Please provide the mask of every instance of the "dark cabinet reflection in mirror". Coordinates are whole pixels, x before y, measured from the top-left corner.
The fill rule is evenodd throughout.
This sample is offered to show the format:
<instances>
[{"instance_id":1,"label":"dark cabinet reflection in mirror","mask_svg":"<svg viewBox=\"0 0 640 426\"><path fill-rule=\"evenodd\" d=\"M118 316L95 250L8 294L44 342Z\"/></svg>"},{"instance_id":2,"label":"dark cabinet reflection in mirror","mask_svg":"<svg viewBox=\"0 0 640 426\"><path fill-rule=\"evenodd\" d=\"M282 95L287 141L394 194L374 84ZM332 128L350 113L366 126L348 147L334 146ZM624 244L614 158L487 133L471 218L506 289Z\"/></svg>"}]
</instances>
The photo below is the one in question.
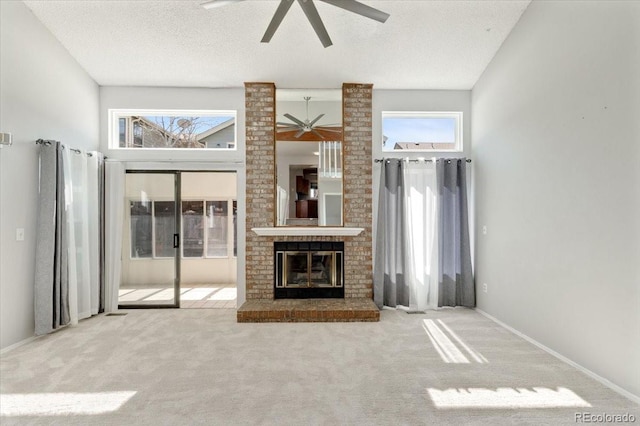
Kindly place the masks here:
<instances>
[{"instance_id":1,"label":"dark cabinet reflection in mirror","mask_svg":"<svg viewBox=\"0 0 640 426\"><path fill-rule=\"evenodd\" d=\"M342 131L342 110L340 90L297 90L277 89L276 104L278 126L276 136L275 156L276 162L276 226L343 226Z\"/></svg>"}]
</instances>

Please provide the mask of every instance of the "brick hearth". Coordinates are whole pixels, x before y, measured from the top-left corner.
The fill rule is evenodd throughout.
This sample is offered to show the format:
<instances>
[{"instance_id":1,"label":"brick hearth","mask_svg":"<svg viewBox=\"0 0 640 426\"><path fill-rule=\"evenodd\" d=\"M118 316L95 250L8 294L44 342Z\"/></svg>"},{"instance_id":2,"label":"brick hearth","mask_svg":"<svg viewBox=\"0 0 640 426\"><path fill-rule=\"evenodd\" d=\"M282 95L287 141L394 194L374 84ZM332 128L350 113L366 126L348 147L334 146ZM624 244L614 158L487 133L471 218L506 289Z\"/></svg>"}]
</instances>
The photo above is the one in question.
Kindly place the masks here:
<instances>
[{"instance_id":1,"label":"brick hearth","mask_svg":"<svg viewBox=\"0 0 640 426\"><path fill-rule=\"evenodd\" d=\"M304 299L254 300L248 301L242 305L237 312L237 322L374 322L379 321L380 312L371 299L359 298L346 298L344 299Z\"/></svg>"}]
</instances>

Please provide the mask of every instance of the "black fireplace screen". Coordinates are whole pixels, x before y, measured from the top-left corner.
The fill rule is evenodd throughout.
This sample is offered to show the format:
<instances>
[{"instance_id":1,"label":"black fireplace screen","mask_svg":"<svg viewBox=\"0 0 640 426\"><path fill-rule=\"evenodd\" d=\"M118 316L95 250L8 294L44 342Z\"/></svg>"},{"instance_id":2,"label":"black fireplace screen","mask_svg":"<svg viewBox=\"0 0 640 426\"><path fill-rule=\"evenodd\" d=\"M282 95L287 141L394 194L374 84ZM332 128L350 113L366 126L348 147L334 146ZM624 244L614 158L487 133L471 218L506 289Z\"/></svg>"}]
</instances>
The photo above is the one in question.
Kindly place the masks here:
<instances>
[{"instance_id":1,"label":"black fireplace screen","mask_svg":"<svg viewBox=\"0 0 640 426\"><path fill-rule=\"evenodd\" d=\"M343 279L343 265L344 243L340 242L274 242L275 266L275 298L339 298L344 297Z\"/></svg>"},{"instance_id":2,"label":"black fireplace screen","mask_svg":"<svg viewBox=\"0 0 640 426\"><path fill-rule=\"evenodd\" d=\"M296 286L300 287L327 286L334 286L336 281L334 264L335 252L309 252L284 252L284 276L282 281L285 287Z\"/></svg>"}]
</instances>

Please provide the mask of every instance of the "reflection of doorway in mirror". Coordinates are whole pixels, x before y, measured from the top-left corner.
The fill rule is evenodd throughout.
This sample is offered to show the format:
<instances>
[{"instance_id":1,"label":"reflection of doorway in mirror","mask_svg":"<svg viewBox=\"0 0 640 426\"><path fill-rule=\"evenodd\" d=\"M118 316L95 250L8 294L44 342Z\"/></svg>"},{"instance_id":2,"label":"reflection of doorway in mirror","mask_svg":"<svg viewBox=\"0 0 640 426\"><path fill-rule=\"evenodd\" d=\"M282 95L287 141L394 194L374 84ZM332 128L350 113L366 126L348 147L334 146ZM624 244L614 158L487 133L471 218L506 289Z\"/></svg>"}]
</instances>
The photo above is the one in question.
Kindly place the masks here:
<instances>
[{"instance_id":1,"label":"reflection of doorway in mirror","mask_svg":"<svg viewBox=\"0 0 640 426\"><path fill-rule=\"evenodd\" d=\"M319 211L320 219L320 225L325 226L342 226L342 193L324 193L321 198L320 213Z\"/></svg>"},{"instance_id":2,"label":"reflection of doorway in mirror","mask_svg":"<svg viewBox=\"0 0 640 426\"><path fill-rule=\"evenodd\" d=\"M317 198L318 188L318 172L317 165L307 164L309 165L290 165L290 186L295 189L295 196L293 202L290 202L290 212L287 224L292 225L309 225L318 226L318 202Z\"/></svg>"},{"instance_id":3,"label":"reflection of doorway in mirror","mask_svg":"<svg viewBox=\"0 0 640 426\"><path fill-rule=\"evenodd\" d=\"M276 141L276 173L277 177L276 194L276 219L275 223L279 226L342 226L342 196L343 188L341 143L324 141L318 142L302 142ZM328 201L330 207L325 208L324 194L330 194L334 196ZM339 206L331 205L339 200Z\"/></svg>"}]
</instances>

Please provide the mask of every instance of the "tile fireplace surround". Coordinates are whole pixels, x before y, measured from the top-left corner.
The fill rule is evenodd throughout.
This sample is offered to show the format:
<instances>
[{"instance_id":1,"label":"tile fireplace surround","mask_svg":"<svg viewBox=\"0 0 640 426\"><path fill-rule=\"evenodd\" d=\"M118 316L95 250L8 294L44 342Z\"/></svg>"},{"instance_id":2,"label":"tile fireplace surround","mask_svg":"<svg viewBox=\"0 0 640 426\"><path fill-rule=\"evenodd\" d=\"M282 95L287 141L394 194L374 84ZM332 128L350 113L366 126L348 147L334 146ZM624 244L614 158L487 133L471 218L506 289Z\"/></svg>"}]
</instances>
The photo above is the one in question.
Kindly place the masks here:
<instances>
[{"instance_id":1,"label":"tile fireplace surround","mask_svg":"<svg viewBox=\"0 0 640 426\"><path fill-rule=\"evenodd\" d=\"M246 302L238 309L237 322L299 321L379 321L379 311L373 302L372 259L372 135L372 85L345 83L342 88L344 133L343 137L344 181L344 228L359 228L356 235L328 235L290 236L259 234L251 230L255 228L270 228L274 226L275 193L275 85L271 83L245 83L246 119L246 230ZM344 299L327 299L274 300L274 264L273 253L275 241L344 241Z\"/></svg>"}]
</instances>

